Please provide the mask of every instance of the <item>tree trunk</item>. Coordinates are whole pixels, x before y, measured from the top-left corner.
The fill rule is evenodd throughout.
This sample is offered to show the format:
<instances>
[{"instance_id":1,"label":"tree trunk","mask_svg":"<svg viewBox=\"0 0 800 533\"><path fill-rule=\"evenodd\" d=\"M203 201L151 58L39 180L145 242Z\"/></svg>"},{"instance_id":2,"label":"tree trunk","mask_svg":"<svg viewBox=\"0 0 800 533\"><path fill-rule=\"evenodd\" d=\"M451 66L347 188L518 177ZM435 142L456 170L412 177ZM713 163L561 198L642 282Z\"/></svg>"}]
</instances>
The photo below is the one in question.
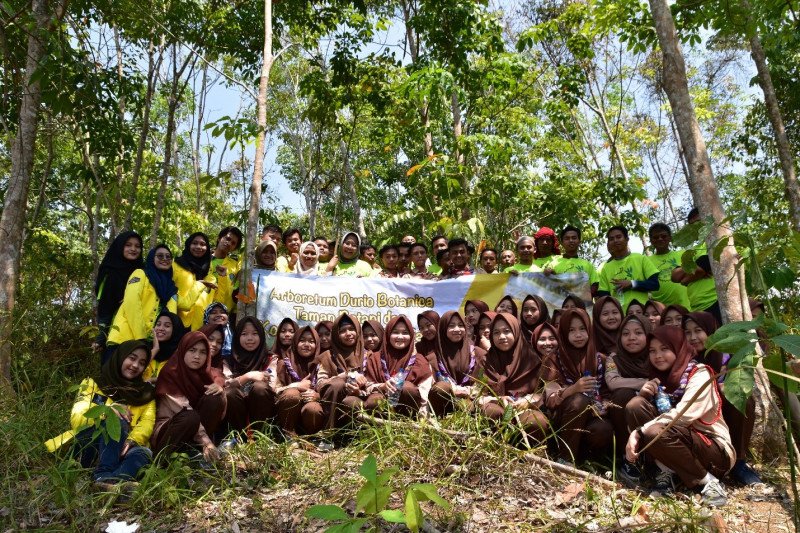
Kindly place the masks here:
<instances>
[{"instance_id":1,"label":"tree trunk","mask_svg":"<svg viewBox=\"0 0 800 533\"><path fill-rule=\"evenodd\" d=\"M264 170L267 112L267 96L269 84L269 78L274 59L272 44L273 39L272 18L272 0L264 0L264 32L263 59L257 99L257 119L258 131L256 140L253 176L250 186L249 204L246 233L245 237L247 256L243 263L242 276L240 283L241 291L246 292L250 282L252 266L255 262L255 251L260 211L261 193ZM256 303L246 305L240 302L238 308L238 316L243 317L255 314Z\"/></svg>"},{"instance_id":2,"label":"tree trunk","mask_svg":"<svg viewBox=\"0 0 800 533\"><path fill-rule=\"evenodd\" d=\"M749 25L753 26L749 40L751 51L751 55L757 67L759 85L762 89L768 116L772 126L784 181L785 196L789 205L789 214L794 231L800 232L800 187L798 183L794 158L775 92L765 54L758 35L757 29L753 23L752 16L752 8L747 0L741 0L741 4L748 16Z\"/></svg>"},{"instance_id":3,"label":"tree trunk","mask_svg":"<svg viewBox=\"0 0 800 533\"><path fill-rule=\"evenodd\" d=\"M12 395L11 378L11 363L12 347L10 343L16 294L20 271L20 255L24 230L27 200L34 160L41 98L40 81L33 76L39 69L40 62L46 52L48 35L64 15L68 0L60 0L51 3L47 0L32 0L31 9L35 25L29 25L24 80L19 113L18 128L11 147L11 170L7 185L2 214L0 218L0 390Z\"/></svg>"},{"instance_id":4,"label":"tree trunk","mask_svg":"<svg viewBox=\"0 0 800 533\"><path fill-rule=\"evenodd\" d=\"M469 192L469 178L464 168L464 158L459 146L462 135L462 121L460 105L458 94L455 88L451 95L451 109L453 120L454 150L454 158L458 167L458 172L461 177L462 195L465 200ZM463 203L461 213L461 220L466 222L470 217L470 211L466 201Z\"/></svg>"},{"instance_id":5,"label":"tree trunk","mask_svg":"<svg viewBox=\"0 0 800 533\"><path fill-rule=\"evenodd\" d=\"M362 240L366 239L366 233L364 224L364 220L360 204L356 190L355 182L350 163L350 149L347 143L342 138L340 141L340 148L343 158L343 164L344 182L348 190L351 191L352 205L358 233Z\"/></svg>"}]
</instances>

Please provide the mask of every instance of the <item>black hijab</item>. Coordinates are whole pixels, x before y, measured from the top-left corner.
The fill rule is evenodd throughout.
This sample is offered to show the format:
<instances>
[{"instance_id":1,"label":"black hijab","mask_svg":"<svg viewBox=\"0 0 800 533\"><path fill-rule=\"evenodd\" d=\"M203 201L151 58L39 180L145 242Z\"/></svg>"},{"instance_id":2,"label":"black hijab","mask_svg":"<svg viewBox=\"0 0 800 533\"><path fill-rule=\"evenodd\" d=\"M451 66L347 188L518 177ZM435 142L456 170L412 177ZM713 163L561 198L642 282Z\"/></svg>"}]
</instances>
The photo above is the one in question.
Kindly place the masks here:
<instances>
[{"instance_id":1,"label":"black hijab","mask_svg":"<svg viewBox=\"0 0 800 533\"><path fill-rule=\"evenodd\" d=\"M181 267L193 273L197 280L203 280L209 273L212 257L212 253L208 237L203 232L195 232L188 237L185 241L183 251L180 257L175 260ZM199 236L205 240L207 247L207 251L202 257L198 258L194 257L190 250L190 246L193 240Z\"/></svg>"},{"instance_id":2,"label":"black hijab","mask_svg":"<svg viewBox=\"0 0 800 533\"><path fill-rule=\"evenodd\" d=\"M147 342L143 340L130 340L118 345L110 357L102 366L99 377L95 381L101 391L115 402L130 406L138 406L146 404L155 399L155 386L143 380L141 374L133 380L129 380L122 375L121 366L125 359L136 349L144 349L147 354L149 362L150 350Z\"/></svg>"},{"instance_id":3,"label":"black hijab","mask_svg":"<svg viewBox=\"0 0 800 533\"><path fill-rule=\"evenodd\" d=\"M155 361L162 362L167 361L175 351L182 338L188 331L181 320L176 314L165 309L160 312L156 319L156 323L160 317L165 316L169 318L172 323L173 328L171 337L167 340L159 343L159 350L155 357Z\"/></svg>"},{"instance_id":4,"label":"black hijab","mask_svg":"<svg viewBox=\"0 0 800 533\"><path fill-rule=\"evenodd\" d=\"M143 268L144 264L141 253L137 260L127 260L124 256L125 245L129 239L136 238L142 246L142 238L136 231L127 231L117 235L107 251L100 264L95 284L95 293L98 298L98 317L111 316L115 313L123 299L127 282L134 270Z\"/></svg>"},{"instance_id":5,"label":"black hijab","mask_svg":"<svg viewBox=\"0 0 800 533\"><path fill-rule=\"evenodd\" d=\"M155 265L155 255L159 248L171 253L170 249L164 244L159 244L148 252L147 259L144 268L148 280L155 290L160 302L160 307L164 308L172 297L177 294L178 290L173 279L173 270L172 266L167 270L159 270Z\"/></svg>"}]
</instances>

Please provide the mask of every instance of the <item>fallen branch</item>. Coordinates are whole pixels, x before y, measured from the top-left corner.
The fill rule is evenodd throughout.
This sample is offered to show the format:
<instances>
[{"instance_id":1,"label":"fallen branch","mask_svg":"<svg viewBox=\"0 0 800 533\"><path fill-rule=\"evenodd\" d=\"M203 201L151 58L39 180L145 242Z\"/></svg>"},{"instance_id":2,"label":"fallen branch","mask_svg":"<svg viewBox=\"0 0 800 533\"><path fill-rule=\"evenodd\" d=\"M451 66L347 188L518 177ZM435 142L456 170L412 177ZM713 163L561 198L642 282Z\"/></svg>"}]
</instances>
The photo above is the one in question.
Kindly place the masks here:
<instances>
[{"instance_id":1,"label":"fallen branch","mask_svg":"<svg viewBox=\"0 0 800 533\"><path fill-rule=\"evenodd\" d=\"M416 430L431 429L449 436L454 439L465 440L471 435L466 432L450 430L444 429L435 425L431 424L424 425L407 419L407 421L383 419L375 417L366 413L359 413L357 416L358 420L368 423L401 428L411 428Z\"/></svg>"}]
</instances>

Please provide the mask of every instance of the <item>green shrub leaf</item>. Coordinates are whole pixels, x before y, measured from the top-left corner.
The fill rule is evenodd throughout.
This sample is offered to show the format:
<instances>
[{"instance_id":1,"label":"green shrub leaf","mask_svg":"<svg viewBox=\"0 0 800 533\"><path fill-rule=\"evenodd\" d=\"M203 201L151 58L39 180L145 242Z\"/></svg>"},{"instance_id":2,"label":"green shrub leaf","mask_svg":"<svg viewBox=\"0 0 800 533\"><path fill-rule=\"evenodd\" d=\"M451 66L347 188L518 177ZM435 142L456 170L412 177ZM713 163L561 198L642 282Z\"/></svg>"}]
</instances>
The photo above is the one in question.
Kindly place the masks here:
<instances>
[{"instance_id":1,"label":"green shrub leaf","mask_svg":"<svg viewBox=\"0 0 800 533\"><path fill-rule=\"evenodd\" d=\"M346 511L340 507L335 505L315 505L307 509L305 516L309 518L315 518L329 521L340 520L347 520L350 518Z\"/></svg>"}]
</instances>

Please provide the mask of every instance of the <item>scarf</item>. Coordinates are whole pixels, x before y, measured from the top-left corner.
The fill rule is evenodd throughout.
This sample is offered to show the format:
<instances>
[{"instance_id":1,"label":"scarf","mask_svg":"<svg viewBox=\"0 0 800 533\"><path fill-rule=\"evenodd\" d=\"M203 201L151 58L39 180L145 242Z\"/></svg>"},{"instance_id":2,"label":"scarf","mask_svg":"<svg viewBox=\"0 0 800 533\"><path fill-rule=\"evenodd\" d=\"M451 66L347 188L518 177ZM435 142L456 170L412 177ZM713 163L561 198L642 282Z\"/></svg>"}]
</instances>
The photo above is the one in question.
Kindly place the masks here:
<instances>
[{"instance_id":1,"label":"scarf","mask_svg":"<svg viewBox=\"0 0 800 533\"><path fill-rule=\"evenodd\" d=\"M338 258L338 262L343 265L351 265L355 263L359 260L361 243L361 239L357 232L349 231L343 234L339 243ZM356 251L353 257L348 259L343 257L342 253L344 240L352 234L356 239L357 242Z\"/></svg>"},{"instance_id":2,"label":"scarf","mask_svg":"<svg viewBox=\"0 0 800 533\"><path fill-rule=\"evenodd\" d=\"M436 354L438 346L440 330L440 323L441 325L439 314L432 310L427 310L417 315L418 325L421 330L420 319L424 318L433 324L437 332L437 336L430 340L423 337L416 343L416 352L426 357L431 365L435 364Z\"/></svg>"},{"instance_id":3,"label":"scarf","mask_svg":"<svg viewBox=\"0 0 800 533\"><path fill-rule=\"evenodd\" d=\"M177 315L165 309L163 309L156 319L156 323L160 317L165 316L169 318L173 327L171 337L164 341L159 341L159 350L154 359L159 362L167 361L172 356L181 340L188 330Z\"/></svg>"},{"instance_id":4,"label":"scarf","mask_svg":"<svg viewBox=\"0 0 800 533\"><path fill-rule=\"evenodd\" d=\"M377 334L379 339L379 343L374 351L378 352L383 348L384 344L385 334L385 330L381 323L375 320L367 320L362 323L361 327L362 335L367 326L374 330Z\"/></svg>"},{"instance_id":5,"label":"scarf","mask_svg":"<svg viewBox=\"0 0 800 533\"><path fill-rule=\"evenodd\" d=\"M475 299L477 300L469 300L465 302L464 307L464 311L463 315L465 318L465 323L467 327L467 332L472 341L475 342L477 337L477 324L473 326L466 322L467 311L466 309L468 304L474 306L480 313L484 313L490 310L489 306L484 301Z\"/></svg>"},{"instance_id":6,"label":"scarf","mask_svg":"<svg viewBox=\"0 0 800 533\"><path fill-rule=\"evenodd\" d=\"M650 379L658 378L668 394L672 394L681 388L685 389L689 376L685 376L687 369L695 356L695 352L688 343L681 328L674 326L658 326L648 337L648 348L653 338L657 339L668 347L676 356L672 368L665 371L660 371L651 365Z\"/></svg>"},{"instance_id":7,"label":"scarf","mask_svg":"<svg viewBox=\"0 0 800 533\"><path fill-rule=\"evenodd\" d=\"M616 349L619 326L614 329L608 329L602 326L600 322L600 317L603 310L606 305L613 305L618 309L621 319L625 317L622 307L616 299L610 296L603 296L597 300L592 310L592 320L594 340L597 346L597 350L605 354L613 353Z\"/></svg>"},{"instance_id":8,"label":"scarf","mask_svg":"<svg viewBox=\"0 0 800 533\"><path fill-rule=\"evenodd\" d=\"M686 329L687 321L693 321L709 336L713 334L719 327L715 318L711 313L701 311L699 312L692 312L684 315L682 320L683 328ZM704 349L702 352L697 353L695 359L700 363L706 364L713 369L715 373L719 374L729 358L727 355L715 350L711 351Z\"/></svg>"},{"instance_id":9,"label":"scarf","mask_svg":"<svg viewBox=\"0 0 800 533\"><path fill-rule=\"evenodd\" d=\"M195 232L188 237L185 241L183 251L180 257L175 260L180 266L189 271L195 276L196 280L201 280L205 279L209 272L211 263L212 255L211 249L208 238L203 232ZM194 239L199 236L205 240L207 247L206 253L202 257L198 258L193 256L190 250L190 246Z\"/></svg>"},{"instance_id":10,"label":"scarf","mask_svg":"<svg viewBox=\"0 0 800 533\"><path fill-rule=\"evenodd\" d=\"M279 324L277 330L275 341L272 351L279 359L283 357L291 350L291 339L289 345L282 345L280 341L280 333L283 326L288 323L292 325L295 333L298 331L298 324L291 319L287 317L282 320Z\"/></svg>"},{"instance_id":11,"label":"scarf","mask_svg":"<svg viewBox=\"0 0 800 533\"><path fill-rule=\"evenodd\" d=\"M225 336L225 326L215 324L207 323L198 330L198 331L203 333L209 340L212 333L216 331L219 331L223 337L223 343ZM212 354L211 361L211 367L219 370L223 370L223 359L222 350L220 347L220 351L216 354Z\"/></svg>"},{"instance_id":12,"label":"scarf","mask_svg":"<svg viewBox=\"0 0 800 533\"><path fill-rule=\"evenodd\" d=\"M550 317L547 305L541 297L537 295L527 295L522 303L522 309L519 316L520 326L524 340L530 344L534 330L540 325L548 321ZM524 311L525 305L529 301L533 301L538 309L539 311L539 317L535 323L530 325L525 322L522 315ZM532 346L535 351L535 344Z\"/></svg>"},{"instance_id":13,"label":"scarf","mask_svg":"<svg viewBox=\"0 0 800 533\"><path fill-rule=\"evenodd\" d=\"M562 358L561 350L561 346L558 342L558 328L548 322L543 322L537 326L534 330L530 340L532 350L538 355L542 362L542 367L541 376L546 381L558 381L558 371L556 367L556 362ZM545 331L549 331L556 338L557 342L555 355L547 355L542 353L538 348L538 341Z\"/></svg>"},{"instance_id":14,"label":"scarf","mask_svg":"<svg viewBox=\"0 0 800 533\"><path fill-rule=\"evenodd\" d=\"M236 377L245 374L250 371L262 371L269 365L270 355L266 347L266 335L263 324L255 317L249 316L241 319L237 322L234 332L232 351L232 355L229 362L233 376ZM240 338L244 329L247 324L251 324L255 328L259 338L259 345L252 351L248 351L243 348L240 343Z\"/></svg>"},{"instance_id":15,"label":"scarf","mask_svg":"<svg viewBox=\"0 0 800 533\"><path fill-rule=\"evenodd\" d=\"M262 253L267 247L271 247L275 254L275 258L276 262L278 253L277 247L274 241L270 240L266 240L260 242L256 250L255 257L256 267L261 269L270 270L275 270L275 262L269 266L262 262L261 257Z\"/></svg>"},{"instance_id":16,"label":"scarf","mask_svg":"<svg viewBox=\"0 0 800 533\"><path fill-rule=\"evenodd\" d=\"M441 373L452 380L454 384L464 386L469 384L482 368L486 353L482 348L472 346L466 331L466 322L458 311L447 311L438 322L435 354L436 358L435 365ZM453 316L459 318L465 326L465 334L461 342L456 343L447 338L447 328Z\"/></svg>"},{"instance_id":17,"label":"scarf","mask_svg":"<svg viewBox=\"0 0 800 533\"><path fill-rule=\"evenodd\" d=\"M227 357L231 354L233 334L229 323L222 326L224 334L223 343L221 350L221 357ZM230 315L227 308L224 304L218 302L214 302L206 308L204 312L203 323L204 325L209 324L210 314L213 309L218 307L222 309L226 315L230 318Z\"/></svg>"},{"instance_id":18,"label":"scarf","mask_svg":"<svg viewBox=\"0 0 800 533\"><path fill-rule=\"evenodd\" d=\"M629 304L628 307L626 314L634 314L632 310L631 311L631 307L637 306L641 308L642 314L644 313L644 309L645 305L637 299L632 299Z\"/></svg>"},{"instance_id":19,"label":"scarf","mask_svg":"<svg viewBox=\"0 0 800 533\"><path fill-rule=\"evenodd\" d=\"M299 256L295 264L294 271L296 273L303 276L312 276L318 274L319 256L320 254L318 246L312 241L307 241L302 243L299 249ZM303 252L308 246L312 246L315 253L315 262L310 268L306 269L302 266L302 259Z\"/></svg>"},{"instance_id":20,"label":"scarf","mask_svg":"<svg viewBox=\"0 0 800 533\"><path fill-rule=\"evenodd\" d=\"M324 327L330 332L332 332L333 325L333 321L325 320L327 321L321 321L317 323L314 327L321 339L322 336L321 331ZM321 345L320 349L322 350L323 348ZM331 337L332 340L332 334Z\"/></svg>"},{"instance_id":21,"label":"scarf","mask_svg":"<svg viewBox=\"0 0 800 533\"><path fill-rule=\"evenodd\" d=\"M155 396L155 390L152 384L143 380L141 374L132 380L129 380L122 375L122 363L135 349L144 349L148 356L149 362L150 349L147 342L143 340L129 340L118 345L108 360L103 365L95 382L103 394L111 398L114 402L132 406L144 405L154 400Z\"/></svg>"},{"instance_id":22,"label":"scarf","mask_svg":"<svg viewBox=\"0 0 800 533\"><path fill-rule=\"evenodd\" d=\"M572 301L576 307L581 309L586 310L586 304L581 298L576 295L572 294L568 294L565 298L562 303L562 309L566 308L567 302Z\"/></svg>"},{"instance_id":23,"label":"scarf","mask_svg":"<svg viewBox=\"0 0 800 533\"><path fill-rule=\"evenodd\" d=\"M330 326L331 334L331 349L322 353L319 358L319 365L325 369L330 376L337 375L350 370L357 369L361 369L364 351L361 325L346 312L340 314ZM355 330L356 343L352 346L346 346L341 342L340 335L340 329L345 325L352 325Z\"/></svg>"},{"instance_id":24,"label":"scarf","mask_svg":"<svg viewBox=\"0 0 800 533\"><path fill-rule=\"evenodd\" d=\"M547 227L543 227L537 231L534 236L534 258L539 258L543 257L540 252L536 243L539 238L546 237L551 237L553 244L553 251L552 256L556 256L561 254L559 246L558 240L555 233L551 228Z\"/></svg>"},{"instance_id":25,"label":"scarf","mask_svg":"<svg viewBox=\"0 0 800 533\"><path fill-rule=\"evenodd\" d=\"M95 284L95 294L98 298L98 317L111 317L115 313L123 299L126 286L129 278L134 271L145 266L140 253L139 259L133 260L127 260L124 256L124 249L128 239L135 238L142 244L141 236L132 230L120 234L115 238L107 251L100 264Z\"/></svg>"},{"instance_id":26,"label":"scarf","mask_svg":"<svg viewBox=\"0 0 800 533\"><path fill-rule=\"evenodd\" d=\"M633 353L625 350L622 344L622 331L628 322L635 322L641 325L645 335L649 335L652 331L652 327L648 319L634 315L629 315L623 319L619 331L619 340L614 357L614 361L618 369L620 376L624 378L648 378L651 369L650 366L647 343L640 352Z\"/></svg>"},{"instance_id":27,"label":"scarf","mask_svg":"<svg viewBox=\"0 0 800 533\"><path fill-rule=\"evenodd\" d=\"M499 307L502 302L506 301L510 302L511 308L510 314L516 317L519 317L519 310L517 305L512 296L506 294L498 303L495 307L493 311L498 312Z\"/></svg>"},{"instance_id":28,"label":"scarf","mask_svg":"<svg viewBox=\"0 0 800 533\"><path fill-rule=\"evenodd\" d=\"M373 352L367 356L365 377L375 383L384 383L402 369L407 369L406 381L417 385L432 375L430 365L424 357L415 355L413 324L406 315L399 315L391 318L385 329L385 339L379 351ZM394 329L401 321L405 324L411 336L411 340L405 349L397 349L392 347L388 338Z\"/></svg>"},{"instance_id":29,"label":"scarf","mask_svg":"<svg viewBox=\"0 0 800 533\"><path fill-rule=\"evenodd\" d=\"M164 367L159 374L156 385L156 396L163 396L168 395L185 397L193 408L196 408L205 394L206 386L216 382L219 386L224 386L224 379L219 372L215 372L211 364L210 349L207 337L201 331L194 331L184 336L177 348L175 355ZM198 343L204 344L209 354L206 358L205 363L200 369L190 369L185 362L185 355L187 351Z\"/></svg>"},{"instance_id":30,"label":"scarf","mask_svg":"<svg viewBox=\"0 0 800 533\"><path fill-rule=\"evenodd\" d=\"M285 385L301 381L307 377L312 376L312 388L316 383L316 374L317 360L320 354L320 350L319 337L315 329L308 325L296 330L292 340L291 347L283 357L278 359L276 370L277 377L280 384ZM303 357L298 354L298 347L302 334L307 331L310 332L314 338L315 346L315 351L310 357Z\"/></svg>"},{"instance_id":31,"label":"scarf","mask_svg":"<svg viewBox=\"0 0 800 533\"><path fill-rule=\"evenodd\" d=\"M663 314L665 309L665 305L653 299L649 299L643 308L646 314L649 308L653 308L656 312L660 319Z\"/></svg>"},{"instance_id":32,"label":"scarf","mask_svg":"<svg viewBox=\"0 0 800 533\"><path fill-rule=\"evenodd\" d=\"M672 304L663 309L661 316L660 325L664 325L665 320L667 315L670 310L675 310L679 312L681 316L685 316L689 311L684 307L678 304Z\"/></svg>"},{"instance_id":33,"label":"scarf","mask_svg":"<svg viewBox=\"0 0 800 533\"><path fill-rule=\"evenodd\" d=\"M173 279L173 270L172 266L167 270L162 271L156 268L155 263L155 256L158 250L165 250L171 254L170 250L165 244L159 244L148 252L144 268L144 272L157 294L161 308L165 308L171 298L177 294L178 290Z\"/></svg>"},{"instance_id":34,"label":"scarf","mask_svg":"<svg viewBox=\"0 0 800 533\"><path fill-rule=\"evenodd\" d=\"M587 313L581 309L567 309L562 311L559 321L558 336L560 349L557 361L561 377L558 381L563 385L568 385L577 381L588 371L593 377L598 375L598 359L591 328L591 322ZM574 347L569 341L569 329L573 318L579 318L583 323L589 337L586 345L581 348Z\"/></svg>"},{"instance_id":35,"label":"scarf","mask_svg":"<svg viewBox=\"0 0 800 533\"><path fill-rule=\"evenodd\" d=\"M491 326L492 332L499 323L504 322L511 328L514 338L511 349L503 351L496 347L493 342L485 357L484 368L484 373L488 387L496 394L500 396L510 396L514 398L536 392L540 385L542 366L542 361L538 354L530 349L530 345L522 340L521 329L518 319L509 313L499 313L494 318Z\"/></svg>"}]
</instances>

